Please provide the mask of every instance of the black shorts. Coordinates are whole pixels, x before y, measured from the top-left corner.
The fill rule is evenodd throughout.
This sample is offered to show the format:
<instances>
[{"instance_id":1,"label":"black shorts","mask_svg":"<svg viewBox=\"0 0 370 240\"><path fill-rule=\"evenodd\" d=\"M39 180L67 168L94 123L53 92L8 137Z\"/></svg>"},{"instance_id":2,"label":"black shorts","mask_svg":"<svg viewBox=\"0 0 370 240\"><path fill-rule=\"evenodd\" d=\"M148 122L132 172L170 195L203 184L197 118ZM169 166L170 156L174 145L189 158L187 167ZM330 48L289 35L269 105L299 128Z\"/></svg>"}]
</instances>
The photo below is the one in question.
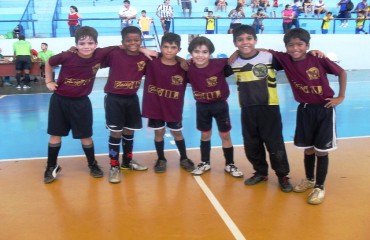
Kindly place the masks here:
<instances>
[{"instance_id":1,"label":"black shorts","mask_svg":"<svg viewBox=\"0 0 370 240\"><path fill-rule=\"evenodd\" d=\"M165 127L166 127L173 131L178 131L182 130L182 122L166 122L162 120L156 119L148 119L148 127L155 129L161 129Z\"/></svg>"},{"instance_id":2,"label":"black shorts","mask_svg":"<svg viewBox=\"0 0 370 240\"><path fill-rule=\"evenodd\" d=\"M183 2L181 3L182 5L182 9L192 9L192 5L191 1L187 2Z\"/></svg>"},{"instance_id":3,"label":"black shorts","mask_svg":"<svg viewBox=\"0 0 370 240\"><path fill-rule=\"evenodd\" d=\"M329 151L337 148L336 140L337 141L336 135L335 116L335 109L331 108L325 108L324 105L326 104L307 104L301 103L298 107L297 111L296 128L295 132L294 143L297 147L304 148L309 148L313 147L319 151Z\"/></svg>"},{"instance_id":4,"label":"black shorts","mask_svg":"<svg viewBox=\"0 0 370 240\"><path fill-rule=\"evenodd\" d=\"M27 56L29 55L25 56L16 56L15 67L16 65L16 70L23 70L25 69L30 70L31 68L32 61L31 60L31 56Z\"/></svg>"},{"instance_id":5,"label":"black shorts","mask_svg":"<svg viewBox=\"0 0 370 240\"><path fill-rule=\"evenodd\" d=\"M197 129L201 131L210 131L212 128L212 123L214 117L218 127L219 132L227 132L231 130L231 126L228 103L225 101L220 101L212 103L206 103L196 102L196 115Z\"/></svg>"},{"instance_id":6,"label":"black shorts","mask_svg":"<svg viewBox=\"0 0 370 240\"><path fill-rule=\"evenodd\" d=\"M92 106L90 100L87 96L83 97L76 98L64 97L56 94L52 94L50 100L48 120L48 126L47 133L54 136L68 136L70 130L72 130L72 135L74 139L79 139L88 138L92 136L93 132L92 128L93 122Z\"/></svg>"},{"instance_id":7,"label":"black shorts","mask_svg":"<svg viewBox=\"0 0 370 240\"><path fill-rule=\"evenodd\" d=\"M109 130L119 132L123 130L124 128L132 130L138 130L142 128L142 122L140 106L139 100L137 94L128 96L127 95L109 94L105 95L104 103L105 111L106 125Z\"/></svg>"}]
</instances>

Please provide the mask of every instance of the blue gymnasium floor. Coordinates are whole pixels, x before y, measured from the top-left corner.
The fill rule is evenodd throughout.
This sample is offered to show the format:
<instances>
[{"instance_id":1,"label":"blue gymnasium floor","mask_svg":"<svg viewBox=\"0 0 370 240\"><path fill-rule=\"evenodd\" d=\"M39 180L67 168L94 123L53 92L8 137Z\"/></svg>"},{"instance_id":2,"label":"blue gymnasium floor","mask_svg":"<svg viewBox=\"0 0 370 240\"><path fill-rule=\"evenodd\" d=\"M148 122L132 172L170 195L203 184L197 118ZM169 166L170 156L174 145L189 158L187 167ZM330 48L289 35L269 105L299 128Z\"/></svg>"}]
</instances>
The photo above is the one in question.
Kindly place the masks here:
<instances>
[{"instance_id":1,"label":"blue gymnasium floor","mask_svg":"<svg viewBox=\"0 0 370 240\"><path fill-rule=\"evenodd\" d=\"M48 105L51 93L9 94L3 93L0 97L0 131L2 135L0 142L0 160L20 160L45 158L47 154L47 145L49 137L46 132L47 125ZM370 72L366 70L348 72L348 79L346 99L337 109L337 132L339 138L346 138L370 136L369 112L370 104ZM104 96L103 87L106 79L98 79L95 84L94 89L90 97L93 104L94 118L94 139L96 154L107 154L107 142L109 131L105 128L104 109L103 100ZM293 98L289 84L283 82L278 86L284 129L284 135L285 141L292 141L294 133L296 108L297 104ZM190 87L187 90L183 118L183 130L186 142L188 148L198 148L200 135L195 126L195 106ZM229 100L231 119L233 128L231 132L234 145L242 145L242 141L240 121L240 111L238 103L236 87L230 77L230 96ZM146 119L144 119L142 130L136 132L134 150L135 152L154 151L153 130L146 127ZM74 156L83 154L80 141L68 136L63 139L62 148L59 156ZM165 144L166 149L177 149L168 132ZM212 146L220 146L221 142L215 127L212 140ZM336 77L330 76L331 85L337 94L338 84ZM279 73L278 80L285 78L283 73ZM4 87L9 89L14 92L10 87ZM142 95L141 89L138 96Z\"/></svg>"}]
</instances>

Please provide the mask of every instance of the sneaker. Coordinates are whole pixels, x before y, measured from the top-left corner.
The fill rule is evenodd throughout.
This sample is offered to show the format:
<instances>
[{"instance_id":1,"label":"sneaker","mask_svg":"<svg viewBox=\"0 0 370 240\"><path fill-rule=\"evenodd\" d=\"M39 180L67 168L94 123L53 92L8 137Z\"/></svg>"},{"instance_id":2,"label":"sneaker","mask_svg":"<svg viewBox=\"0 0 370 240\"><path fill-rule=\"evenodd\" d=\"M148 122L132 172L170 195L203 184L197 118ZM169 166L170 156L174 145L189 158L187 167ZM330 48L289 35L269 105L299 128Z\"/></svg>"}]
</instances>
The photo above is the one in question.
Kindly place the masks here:
<instances>
[{"instance_id":1,"label":"sneaker","mask_svg":"<svg viewBox=\"0 0 370 240\"><path fill-rule=\"evenodd\" d=\"M224 171L230 174L231 176L239 178L239 177L243 177L243 173L233 164L229 164L225 166Z\"/></svg>"},{"instance_id":2,"label":"sneaker","mask_svg":"<svg viewBox=\"0 0 370 240\"><path fill-rule=\"evenodd\" d=\"M255 174L251 177L245 180L244 184L247 185L254 185L263 181L267 181L269 177L261 175L257 173L253 173Z\"/></svg>"},{"instance_id":3,"label":"sneaker","mask_svg":"<svg viewBox=\"0 0 370 240\"><path fill-rule=\"evenodd\" d=\"M187 171L188 172L192 172L195 168L195 166L192 160L188 159L183 159L181 160L180 161L180 167L181 167Z\"/></svg>"},{"instance_id":4,"label":"sneaker","mask_svg":"<svg viewBox=\"0 0 370 240\"><path fill-rule=\"evenodd\" d=\"M9 82L4 82L3 85L6 86L11 86L13 85Z\"/></svg>"},{"instance_id":5,"label":"sneaker","mask_svg":"<svg viewBox=\"0 0 370 240\"><path fill-rule=\"evenodd\" d=\"M52 167L46 168L44 175L44 183L49 183L53 182L56 178L57 174L61 171L62 168L58 165L54 166L56 167Z\"/></svg>"},{"instance_id":6,"label":"sneaker","mask_svg":"<svg viewBox=\"0 0 370 240\"><path fill-rule=\"evenodd\" d=\"M309 189L314 187L315 185L315 181L311 181L307 179L302 179L300 183L294 187L293 191L299 193L304 192Z\"/></svg>"},{"instance_id":7,"label":"sneaker","mask_svg":"<svg viewBox=\"0 0 370 240\"><path fill-rule=\"evenodd\" d=\"M23 89L29 89L32 88L28 85L25 85L24 84Z\"/></svg>"},{"instance_id":8,"label":"sneaker","mask_svg":"<svg viewBox=\"0 0 370 240\"><path fill-rule=\"evenodd\" d=\"M144 171L148 169L148 167L140 164L134 160L131 160L128 164L123 162L122 163L120 167L121 169L125 170L129 170Z\"/></svg>"},{"instance_id":9,"label":"sneaker","mask_svg":"<svg viewBox=\"0 0 370 240\"><path fill-rule=\"evenodd\" d=\"M290 183L289 181L289 177L285 176L283 177L279 177L278 179L281 190L286 193L291 192L293 191L293 187Z\"/></svg>"},{"instance_id":10,"label":"sneaker","mask_svg":"<svg viewBox=\"0 0 370 240\"><path fill-rule=\"evenodd\" d=\"M110 171L109 172L109 182L112 183L120 183L121 181L121 174L120 170L118 166L114 167L111 167Z\"/></svg>"},{"instance_id":11,"label":"sneaker","mask_svg":"<svg viewBox=\"0 0 370 240\"><path fill-rule=\"evenodd\" d=\"M210 163L208 162L202 162L200 163L199 163L195 169L191 172L193 174L191 175L197 176L201 175L206 172L210 170L211 168Z\"/></svg>"},{"instance_id":12,"label":"sneaker","mask_svg":"<svg viewBox=\"0 0 370 240\"><path fill-rule=\"evenodd\" d=\"M325 190L318 188L314 188L314 189L309 195L307 201L310 204L316 205L322 203L324 199L325 195Z\"/></svg>"},{"instance_id":13,"label":"sneaker","mask_svg":"<svg viewBox=\"0 0 370 240\"><path fill-rule=\"evenodd\" d=\"M348 23L346 23L342 26L345 28L349 27L348 26Z\"/></svg>"},{"instance_id":14,"label":"sneaker","mask_svg":"<svg viewBox=\"0 0 370 240\"><path fill-rule=\"evenodd\" d=\"M344 27L345 24L343 23L341 23L339 27Z\"/></svg>"},{"instance_id":15,"label":"sneaker","mask_svg":"<svg viewBox=\"0 0 370 240\"><path fill-rule=\"evenodd\" d=\"M22 88L21 85L18 84L16 87L16 89L21 89Z\"/></svg>"},{"instance_id":16,"label":"sneaker","mask_svg":"<svg viewBox=\"0 0 370 240\"><path fill-rule=\"evenodd\" d=\"M93 163L95 164L89 165L90 171L90 175L96 178L104 177L103 176L104 174L99 165L98 165L96 161Z\"/></svg>"},{"instance_id":17,"label":"sneaker","mask_svg":"<svg viewBox=\"0 0 370 240\"><path fill-rule=\"evenodd\" d=\"M157 173L162 173L166 171L166 165L167 161L162 159L158 159L156 162L155 166L154 167L154 171Z\"/></svg>"}]
</instances>

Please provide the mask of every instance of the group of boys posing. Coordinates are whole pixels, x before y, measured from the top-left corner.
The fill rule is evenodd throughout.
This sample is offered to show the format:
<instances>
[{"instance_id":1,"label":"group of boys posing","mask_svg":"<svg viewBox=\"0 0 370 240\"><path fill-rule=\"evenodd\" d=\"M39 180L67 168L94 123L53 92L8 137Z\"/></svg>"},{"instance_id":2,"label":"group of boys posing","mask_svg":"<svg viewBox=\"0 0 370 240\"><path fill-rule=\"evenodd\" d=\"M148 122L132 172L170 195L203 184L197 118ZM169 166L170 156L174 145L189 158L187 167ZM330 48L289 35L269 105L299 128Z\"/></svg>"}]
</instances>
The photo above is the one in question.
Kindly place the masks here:
<instances>
[{"instance_id":1,"label":"group of boys posing","mask_svg":"<svg viewBox=\"0 0 370 240\"><path fill-rule=\"evenodd\" d=\"M74 139L80 139L93 177L103 177L103 172L95 160L92 136L92 107L88 96L91 92L96 73L101 67L111 67L105 89L106 126L110 130L109 145L109 155L110 161L109 182L118 184L121 180L120 168L142 171L149 169L132 158L134 131L142 128L142 116L148 118L148 126L155 130L155 146L158 157L153 170L158 173L166 172L166 161L164 150L164 136L166 126L173 135L180 154L180 166L194 175L201 175L211 169L210 160L212 125L212 118L216 120L225 159L225 171L234 177L243 177L243 173L234 164L234 152L230 134L231 127L228 104L229 88L225 77L234 74L238 87L243 138L245 152L255 171L252 177L245 180L245 185L253 185L268 180L268 164L266 160L265 146L268 151L272 168L277 175L280 187L283 192L302 192L314 188L308 197L309 204L320 204L325 196L324 184L328 167L328 151L336 149L335 114L335 107L344 101L346 85L346 71L327 58L321 58L308 54L310 35L306 30L299 28L291 30L283 36L287 52L263 51L255 48L257 38L254 27L243 25L233 31L234 45L238 48L235 59L229 64L227 59L210 59L215 47L207 37L196 37L190 42L188 50L192 57L191 63L181 64L177 54L180 50L181 37L173 33L164 34L161 41L161 52L158 57L151 59L145 56L151 51L141 49L141 31L133 26L122 29L122 45L118 47L97 48L97 31L90 27L81 27L75 34L77 53L63 52L50 58L46 65L46 84L49 90L54 92L50 100L48 127L49 140L47 165L44 177L45 184L53 182L61 168L56 162L61 145L61 136L67 136L71 129ZM295 99L299 102L294 142L296 146L304 149L304 162L306 177L295 188L290 184L288 175L290 170L282 134L282 124L278 97L275 71L284 69L292 88ZM201 161L197 166L187 157L186 147L182 131L182 114L184 103L184 95L187 83L191 84L196 105L196 124L201 133L200 149ZM339 76L340 93L336 98L327 78L327 73ZM145 77L141 114L137 93L144 73ZM52 66L62 65L57 82L52 82ZM123 148L121 165L119 159L121 143Z\"/></svg>"}]
</instances>

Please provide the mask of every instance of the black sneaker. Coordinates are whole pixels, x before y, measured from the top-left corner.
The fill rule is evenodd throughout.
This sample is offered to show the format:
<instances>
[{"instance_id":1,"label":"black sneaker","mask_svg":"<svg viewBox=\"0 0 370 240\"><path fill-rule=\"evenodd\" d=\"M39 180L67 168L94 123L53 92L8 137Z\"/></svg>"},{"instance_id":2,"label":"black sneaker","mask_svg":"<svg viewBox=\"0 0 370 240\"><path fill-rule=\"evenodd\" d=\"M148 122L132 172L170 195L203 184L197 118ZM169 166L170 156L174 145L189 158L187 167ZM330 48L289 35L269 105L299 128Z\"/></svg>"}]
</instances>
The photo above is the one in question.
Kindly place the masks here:
<instances>
[{"instance_id":1,"label":"black sneaker","mask_svg":"<svg viewBox=\"0 0 370 240\"><path fill-rule=\"evenodd\" d=\"M193 164L192 160L188 159L183 159L181 160L180 161L180 165L182 168L188 172L192 172L195 168L194 163Z\"/></svg>"},{"instance_id":2,"label":"black sneaker","mask_svg":"<svg viewBox=\"0 0 370 240\"><path fill-rule=\"evenodd\" d=\"M95 160L94 164L90 165L89 164L90 171L90 175L96 178L104 177L103 176L104 174L97 162Z\"/></svg>"},{"instance_id":3,"label":"black sneaker","mask_svg":"<svg viewBox=\"0 0 370 240\"><path fill-rule=\"evenodd\" d=\"M154 171L157 173L162 173L166 171L166 165L167 161L162 159L158 159L154 167Z\"/></svg>"},{"instance_id":4,"label":"black sneaker","mask_svg":"<svg viewBox=\"0 0 370 240\"><path fill-rule=\"evenodd\" d=\"M251 177L245 180L244 184L247 185L254 185L263 181L267 181L269 177L261 175L257 173L253 173L255 174Z\"/></svg>"},{"instance_id":5,"label":"black sneaker","mask_svg":"<svg viewBox=\"0 0 370 240\"><path fill-rule=\"evenodd\" d=\"M282 191L286 193L291 192L293 191L293 187L290 183L289 181L289 177L285 176L283 177L278 177L279 184Z\"/></svg>"},{"instance_id":6,"label":"black sneaker","mask_svg":"<svg viewBox=\"0 0 370 240\"><path fill-rule=\"evenodd\" d=\"M49 183L53 182L56 178L57 174L61 171L62 168L58 165L54 166L56 167L50 167L46 168L44 175L44 183Z\"/></svg>"}]
</instances>

